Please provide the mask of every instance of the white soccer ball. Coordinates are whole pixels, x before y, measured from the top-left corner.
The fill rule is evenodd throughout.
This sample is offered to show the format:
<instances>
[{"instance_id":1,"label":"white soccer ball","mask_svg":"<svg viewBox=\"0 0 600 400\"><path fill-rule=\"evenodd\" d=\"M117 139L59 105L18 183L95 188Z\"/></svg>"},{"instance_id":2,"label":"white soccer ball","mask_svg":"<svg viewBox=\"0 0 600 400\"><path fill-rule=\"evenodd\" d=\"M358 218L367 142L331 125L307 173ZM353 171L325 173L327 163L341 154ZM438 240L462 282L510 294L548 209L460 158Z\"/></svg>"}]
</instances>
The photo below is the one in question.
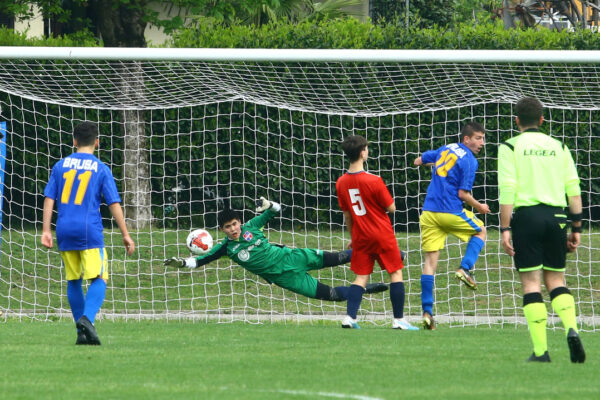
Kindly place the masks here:
<instances>
[{"instance_id":1,"label":"white soccer ball","mask_svg":"<svg viewBox=\"0 0 600 400\"><path fill-rule=\"evenodd\" d=\"M204 229L198 229L191 231L186 240L186 244L190 251L195 254L199 255L208 252L213 246L213 239L210 233Z\"/></svg>"}]
</instances>

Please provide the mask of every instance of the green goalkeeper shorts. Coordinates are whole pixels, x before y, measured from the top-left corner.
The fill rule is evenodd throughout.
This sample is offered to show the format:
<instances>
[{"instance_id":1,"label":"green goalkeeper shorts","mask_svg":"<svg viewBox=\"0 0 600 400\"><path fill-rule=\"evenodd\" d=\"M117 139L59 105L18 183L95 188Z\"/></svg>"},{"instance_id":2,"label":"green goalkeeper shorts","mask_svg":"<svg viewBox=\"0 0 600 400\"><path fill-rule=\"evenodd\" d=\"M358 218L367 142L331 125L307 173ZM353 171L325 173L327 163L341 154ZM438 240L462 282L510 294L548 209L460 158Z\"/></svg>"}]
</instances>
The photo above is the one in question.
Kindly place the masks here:
<instances>
[{"instance_id":1,"label":"green goalkeeper shorts","mask_svg":"<svg viewBox=\"0 0 600 400\"><path fill-rule=\"evenodd\" d=\"M315 298L317 287L317 279L308 274L307 271L312 270L317 270L323 268L323 251L314 249L292 249L292 252L282 260L282 273L278 274L265 274L264 278L273 283L283 288L310 298Z\"/></svg>"}]
</instances>

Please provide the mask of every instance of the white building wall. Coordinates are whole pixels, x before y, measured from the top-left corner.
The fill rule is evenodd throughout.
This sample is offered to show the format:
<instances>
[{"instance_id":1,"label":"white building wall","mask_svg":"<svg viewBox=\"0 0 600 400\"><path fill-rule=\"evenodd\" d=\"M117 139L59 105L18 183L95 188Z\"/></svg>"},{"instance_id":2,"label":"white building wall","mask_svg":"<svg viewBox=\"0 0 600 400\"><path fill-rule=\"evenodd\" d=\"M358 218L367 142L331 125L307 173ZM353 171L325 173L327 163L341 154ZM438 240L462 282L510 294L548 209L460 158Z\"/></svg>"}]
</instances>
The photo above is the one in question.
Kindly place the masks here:
<instances>
[{"instance_id":1,"label":"white building wall","mask_svg":"<svg viewBox=\"0 0 600 400\"><path fill-rule=\"evenodd\" d=\"M41 11L37 5L32 5L31 7L34 17L25 20L17 18L15 18L14 28L15 32L26 33L28 38L39 38L43 37L44 33L44 23Z\"/></svg>"}]
</instances>

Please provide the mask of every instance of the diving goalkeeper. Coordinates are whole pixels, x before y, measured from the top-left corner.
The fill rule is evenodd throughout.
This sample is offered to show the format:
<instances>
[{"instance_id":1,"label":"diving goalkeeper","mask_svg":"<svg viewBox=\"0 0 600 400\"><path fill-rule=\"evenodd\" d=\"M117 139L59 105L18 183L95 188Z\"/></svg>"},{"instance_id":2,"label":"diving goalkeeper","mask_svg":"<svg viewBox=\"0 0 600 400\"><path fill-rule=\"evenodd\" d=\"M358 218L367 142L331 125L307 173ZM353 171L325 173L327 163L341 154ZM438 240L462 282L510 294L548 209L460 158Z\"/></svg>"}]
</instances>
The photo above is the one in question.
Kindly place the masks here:
<instances>
[{"instance_id":1,"label":"diving goalkeeper","mask_svg":"<svg viewBox=\"0 0 600 400\"><path fill-rule=\"evenodd\" d=\"M242 225L239 213L231 209L226 209L220 212L218 216L219 227L227 237L217 244L205 255L187 258L172 258L165 260L164 264L169 267L190 268L194 269L204 265L225 255L247 270L260 276L270 283L275 284L283 288L310 298L332 301L346 301L349 287L343 286L333 288L320 282L307 272L350 262L352 251L330 252L314 249L281 247L277 245L272 245L264 235L262 229L281 209L281 205L261 197L258 201L256 211L262 213ZM366 293L377 293L387 290L388 286L384 283L367 284Z\"/></svg>"}]
</instances>

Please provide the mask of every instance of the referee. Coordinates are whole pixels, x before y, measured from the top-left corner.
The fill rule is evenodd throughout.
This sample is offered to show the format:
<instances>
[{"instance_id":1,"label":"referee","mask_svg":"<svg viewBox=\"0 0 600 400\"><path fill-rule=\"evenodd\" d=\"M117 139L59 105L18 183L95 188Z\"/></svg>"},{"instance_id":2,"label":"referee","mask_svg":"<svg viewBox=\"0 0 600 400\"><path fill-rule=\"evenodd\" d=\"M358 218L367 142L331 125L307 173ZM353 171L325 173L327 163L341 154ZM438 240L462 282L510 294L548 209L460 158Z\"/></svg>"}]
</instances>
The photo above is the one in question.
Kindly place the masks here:
<instances>
[{"instance_id":1,"label":"referee","mask_svg":"<svg viewBox=\"0 0 600 400\"><path fill-rule=\"evenodd\" d=\"M553 310L559 315L566 331L571 361L575 363L584 363L585 354L577 329L574 299L566 285L564 277L566 262L566 253L574 251L580 243L582 208L578 175L569 149L559 141L541 132L539 128L543 121L543 106L536 98L524 97L515 106L516 122L521 134L500 144L498 155L498 176L500 211L500 226L502 245L507 254L514 257L514 263L519 273L523 289L523 308L533 345L533 353L527 361L550 362L547 346L547 311L541 292L542 278L549 293ZM572 232L567 236L567 215L564 210L568 201Z\"/></svg>"}]
</instances>

